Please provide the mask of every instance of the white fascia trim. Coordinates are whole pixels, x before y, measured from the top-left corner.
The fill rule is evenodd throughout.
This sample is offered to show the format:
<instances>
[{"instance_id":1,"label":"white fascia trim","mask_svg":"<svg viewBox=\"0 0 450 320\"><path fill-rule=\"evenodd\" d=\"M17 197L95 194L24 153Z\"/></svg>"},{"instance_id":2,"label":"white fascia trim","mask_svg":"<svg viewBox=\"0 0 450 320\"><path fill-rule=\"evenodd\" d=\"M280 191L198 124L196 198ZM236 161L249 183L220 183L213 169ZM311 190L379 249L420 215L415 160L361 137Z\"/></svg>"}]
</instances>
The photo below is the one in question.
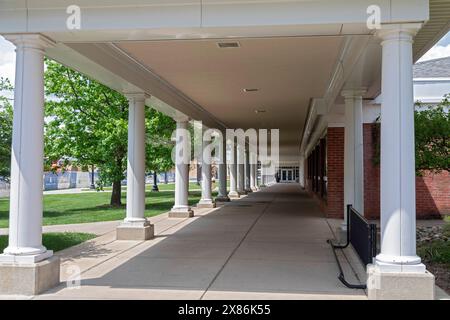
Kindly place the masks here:
<instances>
[{"instance_id":1,"label":"white fascia trim","mask_svg":"<svg viewBox=\"0 0 450 320\"><path fill-rule=\"evenodd\" d=\"M81 30L68 30L66 26L67 19L70 15L66 13L66 8L73 3L69 0L23 1L0 0L0 33L24 33L28 32L49 34L59 41L99 41L99 36L104 37L104 41L113 41L130 39L139 32L139 37L148 38L152 31L165 30L160 35L166 34L171 37L176 29L177 37L187 33L203 38L217 29L227 29L229 35L235 35L234 28L243 35L252 27L264 28L266 34L268 28L334 25L345 32L345 26L363 26L361 30L365 35L372 32L365 27L368 18L367 9L370 5L378 5L381 9L381 23L422 22L429 20L428 1L420 0L286 0L246 0L242 1L232 0L211 1L191 0L152 0L142 1L104 0L99 4L91 0L79 0L74 2L81 8Z\"/></svg>"},{"instance_id":2,"label":"white fascia trim","mask_svg":"<svg viewBox=\"0 0 450 320\"><path fill-rule=\"evenodd\" d=\"M339 94L340 94L345 82L351 75L351 73L367 46L370 44L371 36L358 36L354 37L346 37L341 47L341 51L335 64L334 70L325 94L323 99L314 99L312 102L305 124L305 128L303 136L301 140L300 151L302 153L307 153L312 144L317 143L317 130L321 130L320 135L323 129L318 127L312 132L310 127L314 122L317 116L317 112L314 107L314 103L316 100L320 100L323 105L321 113L323 114L326 121L324 122L328 122L328 117L330 110ZM312 137L307 145L308 138L313 135L316 139L316 141Z\"/></svg>"},{"instance_id":3,"label":"white fascia trim","mask_svg":"<svg viewBox=\"0 0 450 320\"><path fill-rule=\"evenodd\" d=\"M318 142L326 133L328 125L328 120L326 116L321 116L317 123L316 130L311 134L311 138L309 142L305 148L305 152L300 154L305 154L306 158L309 155L312 150L318 143Z\"/></svg>"},{"instance_id":4,"label":"white fascia trim","mask_svg":"<svg viewBox=\"0 0 450 320\"><path fill-rule=\"evenodd\" d=\"M427 104L431 103L434 104L438 104L442 102L444 98L445 97L419 97L415 98L415 100L416 103Z\"/></svg>"},{"instance_id":5,"label":"white fascia trim","mask_svg":"<svg viewBox=\"0 0 450 320\"><path fill-rule=\"evenodd\" d=\"M450 77L446 78L445 77L443 78L414 78L413 81L416 82L446 82L450 81Z\"/></svg>"}]
</instances>

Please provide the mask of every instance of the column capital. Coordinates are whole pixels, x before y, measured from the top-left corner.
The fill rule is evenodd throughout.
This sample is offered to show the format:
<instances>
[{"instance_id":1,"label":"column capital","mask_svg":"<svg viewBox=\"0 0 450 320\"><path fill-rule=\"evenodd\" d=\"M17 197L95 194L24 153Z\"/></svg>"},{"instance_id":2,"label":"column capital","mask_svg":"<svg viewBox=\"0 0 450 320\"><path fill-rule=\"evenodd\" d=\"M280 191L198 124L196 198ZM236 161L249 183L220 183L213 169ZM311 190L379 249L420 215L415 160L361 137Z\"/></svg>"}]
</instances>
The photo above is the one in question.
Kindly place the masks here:
<instances>
[{"instance_id":1,"label":"column capital","mask_svg":"<svg viewBox=\"0 0 450 320\"><path fill-rule=\"evenodd\" d=\"M18 48L26 48L42 50L46 48L55 46L56 42L40 34L8 34L3 36L5 39L11 42Z\"/></svg>"},{"instance_id":2,"label":"column capital","mask_svg":"<svg viewBox=\"0 0 450 320\"><path fill-rule=\"evenodd\" d=\"M181 114L177 113L176 115L172 117L174 121L175 120L178 123L187 123L190 119L189 117L183 114Z\"/></svg>"},{"instance_id":3,"label":"column capital","mask_svg":"<svg viewBox=\"0 0 450 320\"><path fill-rule=\"evenodd\" d=\"M146 99L150 97L148 94L141 92L123 92L124 96L128 99L129 102L134 102L132 101L139 102L145 102L145 98Z\"/></svg>"},{"instance_id":4,"label":"column capital","mask_svg":"<svg viewBox=\"0 0 450 320\"><path fill-rule=\"evenodd\" d=\"M385 24L381 26L381 29L376 32L376 35L384 41L382 42L395 40L406 41L413 41L413 38L422 27L424 25L421 23L406 23L402 24Z\"/></svg>"},{"instance_id":5,"label":"column capital","mask_svg":"<svg viewBox=\"0 0 450 320\"><path fill-rule=\"evenodd\" d=\"M354 88L350 89L344 89L341 93L342 96L347 99L350 98L362 98L367 91L367 89L365 88Z\"/></svg>"}]
</instances>

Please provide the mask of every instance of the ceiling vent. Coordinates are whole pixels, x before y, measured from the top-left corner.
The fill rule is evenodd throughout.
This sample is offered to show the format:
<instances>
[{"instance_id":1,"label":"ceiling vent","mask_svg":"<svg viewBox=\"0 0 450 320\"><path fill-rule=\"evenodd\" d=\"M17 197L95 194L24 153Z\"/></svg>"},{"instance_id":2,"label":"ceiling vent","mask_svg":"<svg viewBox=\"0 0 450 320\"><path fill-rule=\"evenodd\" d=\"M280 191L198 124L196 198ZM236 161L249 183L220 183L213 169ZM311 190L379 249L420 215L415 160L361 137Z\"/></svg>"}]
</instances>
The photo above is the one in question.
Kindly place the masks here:
<instances>
[{"instance_id":1,"label":"ceiling vent","mask_svg":"<svg viewBox=\"0 0 450 320\"><path fill-rule=\"evenodd\" d=\"M239 42L218 42L217 44L219 48L236 48L240 47L240 46Z\"/></svg>"}]
</instances>

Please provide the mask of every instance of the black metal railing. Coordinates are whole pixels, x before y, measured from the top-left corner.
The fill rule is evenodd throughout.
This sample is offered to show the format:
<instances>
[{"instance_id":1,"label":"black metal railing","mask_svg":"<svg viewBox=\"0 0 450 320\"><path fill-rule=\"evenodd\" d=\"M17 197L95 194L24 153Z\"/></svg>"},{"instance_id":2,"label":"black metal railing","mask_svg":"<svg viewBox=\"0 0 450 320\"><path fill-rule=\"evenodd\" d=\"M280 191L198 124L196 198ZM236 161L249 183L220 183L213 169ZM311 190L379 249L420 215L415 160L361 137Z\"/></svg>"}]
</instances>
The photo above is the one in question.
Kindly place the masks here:
<instances>
[{"instance_id":1,"label":"black metal railing","mask_svg":"<svg viewBox=\"0 0 450 320\"><path fill-rule=\"evenodd\" d=\"M347 229L350 235L348 241L350 242L365 266L373 262L373 258L376 256L377 252L377 226L370 223L350 205L347 207L348 219L348 225Z\"/></svg>"},{"instance_id":2,"label":"black metal railing","mask_svg":"<svg viewBox=\"0 0 450 320\"><path fill-rule=\"evenodd\" d=\"M355 285L347 282L335 250L338 249L346 249L351 243L359 257L365 266L373 262L373 258L377 255L377 228L376 224L372 224L353 208L352 205L347 205L347 231L346 229L347 236L346 243L336 245L330 240L326 241L331 245L340 273L338 277L341 282L349 288L360 289L366 289L366 285Z\"/></svg>"}]
</instances>

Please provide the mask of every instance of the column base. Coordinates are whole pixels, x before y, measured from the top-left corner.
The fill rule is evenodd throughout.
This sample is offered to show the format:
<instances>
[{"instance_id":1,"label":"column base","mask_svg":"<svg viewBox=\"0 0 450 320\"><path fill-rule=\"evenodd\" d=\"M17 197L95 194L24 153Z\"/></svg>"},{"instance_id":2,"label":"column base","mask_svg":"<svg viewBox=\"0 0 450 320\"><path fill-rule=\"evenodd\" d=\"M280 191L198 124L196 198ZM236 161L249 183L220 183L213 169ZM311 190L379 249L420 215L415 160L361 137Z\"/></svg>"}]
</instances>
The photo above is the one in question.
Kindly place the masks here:
<instances>
[{"instance_id":1,"label":"column base","mask_svg":"<svg viewBox=\"0 0 450 320\"><path fill-rule=\"evenodd\" d=\"M251 189L253 192L257 192L259 189L259 188L255 186L256 187L251 187Z\"/></svg>"},{"instance_id":2,"label":"column base","mask_svg":"<svg viewBox=\"0 0 450 320\"><path fill-rule=\"evenodd\" d=\"M216 206L215 202L213 200L207 199L209 200L200 200L198 204L195 206L198 208L215 208Z\"/></svg>"},{"instance_id":3,"label":"column base","mask_svg":"<svg viewBox=\"0 0 450 320\"><path fill-rule=\"evenodd\" d=\"M154 238L154 225L150 224L148 221L144 222L129 222L125 221L117 227L116 232L116 240L131 240L142 241L149 240Z\"/></svg>"},{"instance_id":4,"label":"column base","mask_svg":"<svg viewBox=\"0 0 450 320\"><path fill-rule=\"evenodd\" d=\"M243 191L247 194L254 192L253 191L253 190L249 188L250 189L246 189Z\"/></svg>"},{"instance_id":5,"label":"column base","mask_svg":"<svg viewBox=\"0 0 450 320\"><path fill-rule=\"evenodd\" d=\"M231 201L229 197L227 196L219 196L215 198L215 202L229 202Z\"/></svg>"},{"instance_id":6,"label":"column base","mask_svg":"<svg viewBox=\"0 0 450 320\"><path fill-rule=\"evenodd\" d=\"M434 300L435 296L435 277L427 271L422 273L396 272L383 272L378 265L368 265L367 270L367 282L368 296L369 300Z\"/></svg>"},{"instance_id":7,"label":"column base","mask_svg":"<svg viewBox=\"0 0 450 320\"><path fill-rule=\"evenodd\" d=\"M10 263L23 264L33 264L48 259L53 256L53 251L51 250L47 250L43 247L45 251L41 253L35 254L16 254L9 252L7 252L9 248L9 247L5 249L4 254L0 254L0 263L7 263L12 264Z\"/></svg>"},{"instance_id":8,"label":"column base","mask_svg":"<svg viewBox=\"0 0 450 320\"><path fill-rule=\"evenodd\" d=\"M178 208L174 207L168 214L169 218L189 218L194 216L194 214L193 210L189 207L184 207Z\"/></svg>"},{"instance_id":9,"label":"column base","mask_svg":"<svg viewBox=\"0 0 450 320\"><path fill-rule=\"evenodd\" d=\"M239 195L240 196L246 195L247 194L245 190L240 190L242 191L237 191L237 192Z\"/></svg>"},{"instance_id":10,"label":"column base","mask_svg":"<svg viewBox=\"0 0 450 320\"><path fill-rule=\"evenodd\" d=\"M16 263L0 262L0 272L1 276L0 287L0 294L5 295L37 295L57 286L60 282L60 261L59 257L51 256L50 258L36 263L24 264L26 263Z\"/></svg>"},{"instance_id":11,"label":"column base","mask_svg":"<svg viewBox=\"0 0 450 320\"><path fill-rule=\"evenodd\" d=\"M232 193L231 191L228 195L229 198L232 199L236 199L240 198L240 194L238 192L234 191Z\"/></svg>"}]
</instances>

